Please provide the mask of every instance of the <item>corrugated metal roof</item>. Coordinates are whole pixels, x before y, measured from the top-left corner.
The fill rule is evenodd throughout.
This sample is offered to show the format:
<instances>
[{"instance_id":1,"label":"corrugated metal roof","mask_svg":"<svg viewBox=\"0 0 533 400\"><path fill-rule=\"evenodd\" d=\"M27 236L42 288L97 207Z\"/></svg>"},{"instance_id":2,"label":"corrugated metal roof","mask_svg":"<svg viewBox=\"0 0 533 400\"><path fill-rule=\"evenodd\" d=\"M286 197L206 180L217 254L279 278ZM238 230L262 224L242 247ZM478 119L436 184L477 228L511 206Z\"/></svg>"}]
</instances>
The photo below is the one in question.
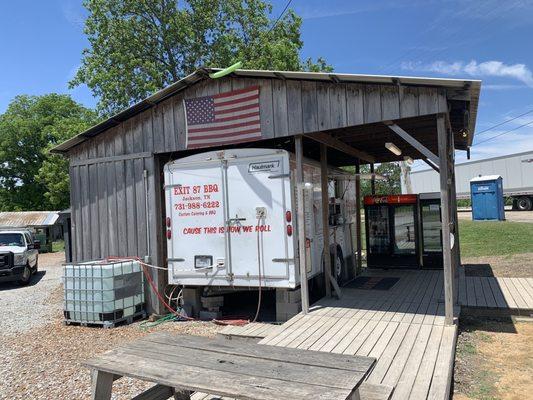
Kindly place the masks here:
<instances>
[{"instance_id":1,"label":"corrugated metal roof","mask_svg":"<svg viewBox=\"0 0 533 400\"><path fill-rule=\"evenodd\" d=\"M4 228L9 227L40 227L53 226L59 217L58 211L28 211L26 212L0 212L0 227Z\"/></svg>"},{"instance_id":2,"label":"corrugated metal roof","mask_svg":"<svg viewBox=\"0 0 533 400\"><path fill-rule=\"evenodd\" d=\"M287 71L254 70L237 69L229 76L237 76L253 78L263 78L326 81L338 83L360 83L397 84L440 87L455 89L469 89L471 99L470 104L469 131L474 133L481 84L479 80L436 78L401 76L372 75L337 73L311 72ZM220 68L201 68L180 80L168 86L139 102L68 140L54 147L51 151L55 153L64 153L81 143L149 108L182 90L204 79L209 79L209 73L220 71Z\"/></svg>"}]
</instances>

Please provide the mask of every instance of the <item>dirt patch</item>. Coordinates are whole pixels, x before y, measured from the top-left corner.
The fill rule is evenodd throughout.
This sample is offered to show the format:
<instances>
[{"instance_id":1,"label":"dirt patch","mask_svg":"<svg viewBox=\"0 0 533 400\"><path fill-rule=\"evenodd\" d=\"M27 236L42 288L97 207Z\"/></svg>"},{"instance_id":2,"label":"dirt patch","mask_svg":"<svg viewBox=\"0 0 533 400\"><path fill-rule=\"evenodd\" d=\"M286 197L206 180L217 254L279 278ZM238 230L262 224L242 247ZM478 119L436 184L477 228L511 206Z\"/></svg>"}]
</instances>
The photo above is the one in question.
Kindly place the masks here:
<instances>
[{"instance_id":1,"label":"dirt patch","mask_svg":"<svg viewBox=\"0 0 533 400\"><path fill-rule=\"evenodd\" d=\"M62 264L65 263L65 252L56 252L54 253L45 253L39 254L38 258L40 267L52 267L62 269Z\"/></svg>"},{"instance_id":2,"label":"dirt patch","mask_svg":"<svg viewBox=\"0 0 533 400\"><path fill-rule=\"evenodd\" d=\"M461 321L456 353L454 379L454 393L453 398L457 400L470 399L490 400L495 399L526 399L533 391L533 383L530 378L533 374L533 323L529 322L514 323L507 320L481 320L462 317Z\"/></svg>"},{"instance_id":3,"label":"dirt patch","mask_svg":"<svg viewBox=\"0 0 533 400\"><path fill-rule=\"evenodd\" d=\"M487 276L510 277L533 277L533 253L523 253L521 254L515 254L500 256L488 256L463 258L462 261L470 276Z\"/></svg>"},{"instance_id":4,"label":"dirt patch","mask_svg":"<svg viewBox=\"0 0 533 400\"><path fill-rule=\"evenodd\" d=\"M533 223L533 211L517 211L505 210L505 217L507 221L520 222ZM462 211L457 213L460 220L472 220L472 215L470 211Z\"/></svg>"}]
</instances>

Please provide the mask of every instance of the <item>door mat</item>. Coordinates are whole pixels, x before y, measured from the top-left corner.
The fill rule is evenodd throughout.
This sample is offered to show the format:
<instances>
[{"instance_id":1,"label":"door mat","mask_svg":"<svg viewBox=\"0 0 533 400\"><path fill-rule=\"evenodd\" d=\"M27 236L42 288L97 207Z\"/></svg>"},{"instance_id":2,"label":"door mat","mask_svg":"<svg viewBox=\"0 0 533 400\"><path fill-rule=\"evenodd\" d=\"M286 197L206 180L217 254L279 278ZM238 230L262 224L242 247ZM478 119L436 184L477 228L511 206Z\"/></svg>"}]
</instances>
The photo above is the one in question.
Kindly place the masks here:
<instances>
[{"instance_id":1,"label":"door mat","mask_svg":"<svg viewBox=\"0 0 533 400\"><path fill-rule=\"evenodd\" d=\"M355 289L372 290L388 290L392 287L398 282L400 278L392 277L368 277L362 276L358 277L347 285L346 287Z\"/></svg>"}]
</instances>

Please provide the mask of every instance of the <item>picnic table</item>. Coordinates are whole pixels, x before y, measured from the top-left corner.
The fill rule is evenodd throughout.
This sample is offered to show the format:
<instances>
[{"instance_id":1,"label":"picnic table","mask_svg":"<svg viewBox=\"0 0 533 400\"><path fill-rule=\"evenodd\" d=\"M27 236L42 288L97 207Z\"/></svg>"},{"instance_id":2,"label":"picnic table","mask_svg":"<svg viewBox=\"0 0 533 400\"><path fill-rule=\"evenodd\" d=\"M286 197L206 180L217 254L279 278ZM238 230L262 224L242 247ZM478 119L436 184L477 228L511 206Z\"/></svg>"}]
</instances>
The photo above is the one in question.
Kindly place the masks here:
<instances>
[{"instance_id":1,"label":"picnic table","mask_svg":"<svg viewBox=\"0 0 533 400\"><path fill-rule=\"evenodd\" d=\"M153 400L173 398L177 400L189 399L194 391L238 399L271 400L325 399L330 400L360 400L359 387L375 363L375 358L354 356L247 343L237 340L215 339L166 333L155 333L105 353L84 363L92 372L92 400L107 400L111 398L113 381L125 376L153 382L154 386L134 398L136 400Z\"/></svg>"}]
</instances>

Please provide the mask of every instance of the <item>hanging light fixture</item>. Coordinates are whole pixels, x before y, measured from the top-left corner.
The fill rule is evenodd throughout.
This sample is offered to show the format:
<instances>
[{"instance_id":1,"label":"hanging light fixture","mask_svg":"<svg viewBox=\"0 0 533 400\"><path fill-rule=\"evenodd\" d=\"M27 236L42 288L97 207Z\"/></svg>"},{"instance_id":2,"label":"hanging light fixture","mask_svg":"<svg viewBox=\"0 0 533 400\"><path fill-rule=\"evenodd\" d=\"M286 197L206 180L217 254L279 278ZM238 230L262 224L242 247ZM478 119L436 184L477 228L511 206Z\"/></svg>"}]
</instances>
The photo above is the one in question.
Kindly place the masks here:
<instances>
[{"instance_id":1,"label":"hanging light fixture","mask_svg":"<svg viewBox=\"0 0 533 400\"><path fill-rule=\"evenodd\" d=\"M398 156L400 156L402 153L401 149L400 149L394 144L390 142L386 142L385 145L386 148L394 154Z\"/></svg>"}]
</instances>

